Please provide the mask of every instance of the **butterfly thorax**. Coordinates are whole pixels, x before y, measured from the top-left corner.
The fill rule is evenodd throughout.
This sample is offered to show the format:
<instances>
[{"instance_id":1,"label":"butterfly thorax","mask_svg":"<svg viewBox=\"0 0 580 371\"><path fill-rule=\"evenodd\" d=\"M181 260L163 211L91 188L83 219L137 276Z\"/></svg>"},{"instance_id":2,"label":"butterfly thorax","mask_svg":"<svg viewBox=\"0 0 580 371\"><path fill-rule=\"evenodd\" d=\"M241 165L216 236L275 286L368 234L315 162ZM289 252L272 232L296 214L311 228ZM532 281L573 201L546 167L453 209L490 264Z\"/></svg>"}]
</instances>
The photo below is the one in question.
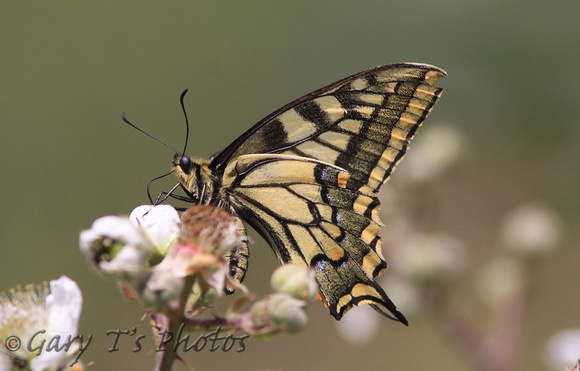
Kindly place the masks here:
<instances>
[{"instance_id":1,"label":"butterfly thorax","mask_svg":"<svg viewBox=\"0 0 580 371\"><path fill-rule=\"evenodd\" d=\"M199 204L209 204L220 205L221 200L217 197L217 193L220 187L220 179L214 174L210 168L210 160L190 157L179 155L175 155L172 161L172 168L173 172L177 177L186 192L192 203Z\"/></svg>"}]
</instances>

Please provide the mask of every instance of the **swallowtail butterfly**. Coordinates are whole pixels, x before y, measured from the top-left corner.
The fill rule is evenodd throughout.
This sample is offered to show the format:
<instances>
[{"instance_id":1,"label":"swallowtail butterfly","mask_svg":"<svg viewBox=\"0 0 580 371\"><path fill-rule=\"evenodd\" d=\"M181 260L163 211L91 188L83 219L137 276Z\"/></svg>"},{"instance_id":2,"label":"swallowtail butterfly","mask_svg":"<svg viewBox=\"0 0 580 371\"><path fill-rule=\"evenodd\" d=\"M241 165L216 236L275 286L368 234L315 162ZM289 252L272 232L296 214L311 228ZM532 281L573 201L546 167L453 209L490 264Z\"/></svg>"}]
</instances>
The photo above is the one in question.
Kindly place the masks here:
<instances>
[{"instance_id":1,"label":"swallowtail butterfly","mask_svg":"<svg viewBox=\"0 0 580 371\"><path fill-rule=\"evenodd\" d=\"M367 303L383 315L407 324L406 319L375 280L387 268L381 250L378 190L404 155L410 141L435 104L443 90L434 84L447 73L436 67L424 64L400 63L377 67L347 77L293 101L258 122L223 150L207 159L196 159L177 153L173 159L172 171L180 181L176 187L181 187L187 196L171 196L197 204L209 204L223 207L238 218L240 230L245 233L244 221L255 229L270 244L281 263L293 263L314 268L325 305L338 321L351 307ZM249 251L246 243L228 254L232 277L240 282L245 275Z\"/></svg>"}]
</instances>

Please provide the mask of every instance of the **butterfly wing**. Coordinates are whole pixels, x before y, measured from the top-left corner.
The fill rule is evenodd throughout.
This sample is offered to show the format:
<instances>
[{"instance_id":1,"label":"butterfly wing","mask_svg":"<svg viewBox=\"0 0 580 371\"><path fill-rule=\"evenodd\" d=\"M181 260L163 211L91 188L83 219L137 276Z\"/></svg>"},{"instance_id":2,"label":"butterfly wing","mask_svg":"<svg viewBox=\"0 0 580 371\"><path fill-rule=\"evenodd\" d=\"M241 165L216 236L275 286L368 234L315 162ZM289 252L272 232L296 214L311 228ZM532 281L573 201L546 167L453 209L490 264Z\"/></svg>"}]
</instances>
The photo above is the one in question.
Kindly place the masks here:
<instances>
[{"instance_id":1,"label":"butterfly wing","mask_svg":"<svg viewBox=\"0 0 580 371\"><path fill-rule=\"evenodd\" d=\"M277 253L280 260L314 267L317 271L317 279L331 314L338 319L352 306L368 303L385 315L405 323L405 319L374 280L386 267L380 248L378 209L379 201L374 195L389 176L406 151L409 142L440 96L442 89L434 85L446 72L429 65L403 63L377 67L343 79L296 100L260 121L225 149L212 157L210 167L218 174L223 174L222 185L233 208L266 239Z\"/></svg>"},{"instance_id":2,"label":"butterfly wing","mask_svg":"<svg viewBox=\"0 0 580 371\"><path fill-rule=\"evenodd\" d=\"M222 171L230 160L245 154L264 153L293 155L311 158L341 167L350 174L351 189L367 184L376 192L389 176L405 153L409 142L440 96L442 89L434 86L439 78L446 75L444 71L436 67L422 64L401 63L377 67L351 76L336 82L296 100L276 111L256 124L225 149L213 157L211 167Z\"/></svg>"},{"instance_id":3,"label":"butterfly wing","mask_svg":"<svg viewBox=\"0 0 580 371\"><path fill-rule=\"evenodd\" d=\"M224 173L223 186L232 205L244 219L262 235L273 247L281 262L313 267L321 290L331 314L338 320L350 307L369 302L383 314L406 323L405 319L374 279L387 267L380 249L378 208L379 202L370 187L364 186L355 190L347 188L350 175L339 167L303 157L284 155L257 154L240 156L229 164Z\"/></svg>"}]
</instances>

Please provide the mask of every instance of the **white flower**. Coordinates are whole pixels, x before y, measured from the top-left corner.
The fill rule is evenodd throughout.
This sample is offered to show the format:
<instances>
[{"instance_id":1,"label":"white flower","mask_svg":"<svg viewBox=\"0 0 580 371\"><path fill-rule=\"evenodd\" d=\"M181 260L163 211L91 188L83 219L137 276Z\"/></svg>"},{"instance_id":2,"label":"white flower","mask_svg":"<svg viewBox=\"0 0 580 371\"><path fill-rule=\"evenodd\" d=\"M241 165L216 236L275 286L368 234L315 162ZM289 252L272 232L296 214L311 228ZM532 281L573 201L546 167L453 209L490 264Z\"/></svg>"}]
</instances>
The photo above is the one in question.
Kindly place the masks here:
<instances>
[{"instance_id":1,"label":"white flower","mask_svg":"<svg viewBox=\"0 0 580 371\"><path fill-rule=\"evenodd\" d=\"M174 245L178 237L180 222L178 212L172 207L167 205L151 206L146 205L137 207L131 214L130 218L115 216L107 216L97 219L89 230L82 231L80 235L80 247L91 265L104 274L131 280L147 269L151 264L155 264L162 260L170 247Z\"/></svg>"},{"instance_id":2,"label":"white flower","mask_svg":"<svg viewBox=\"0 0 580 371\"><path fill-rule=\"evenodd\" d=\"M516 208L507 215L500 235L501 241L505 247L511 251L524 256L535 257L544 255L554 250L560 237L560 219L556 212L547 206L539 203L527 203Z\"/></svg>"},{"instance_id":3,"label":"white flower","mask_svg":"<svg viewBox=\"0 0 580 371\"><path fill-rule=\"evenodd\" d=\"M416 283L434 283L455 277L463 271L465 259L465 247L463 243L456 238L450 235L439 233L437 234L416 234L409 237L397 248L393 255L392 264L393 268L408 279Z\"/></svg>"},{"instance_id":4,"label":"white flower","mask_svg":"<svg viewBox=\"0 0 580 371\"><path fill-rule=\"evenodd\" d=\"M96 220L89 230L81 231L79 242L81 250L91 265L104 274L131 279L146 269L153 249L152 245L146 237L142 229L130 222L128 218L116 216L106 216Z\"/></svg>"},{"instance_id":5,"label":"white flower","mask_svg":"<svg viewBox=\"0 0 580 371\"><path fill-rule=\"evenodd\" d=\"M545 362L547 366L555 370L561 370L565 367L573 367L580 361L580 329L569 329L560 332L552 336L547 343L546 350Z\"/></svg>"},{"instance_id":6,"label":"white flower","mask_svg":"<svg viewBox=\"0 0 580 371\"><path fill-rule=\"evenodd\" d=\"M180 218L178 213L172 206L166 205L159 205L155 206L147 205L143 205L134 209L130 215L129 219L136 225L141 227L155 248L157 254L164 257L169 248L175 244L179 235L180 225Z\"/></svg>"},{"instance_id":7,"label":"white flower","mask_svg":"<svg viewBox=\"0 0 580 371\"><path fill-rule=\"evenodd\" d=\"M354 307L339 321L336 322L337 329L342 338L351 343L356 344L363 344L373 339L380 329L380 324L382 320L380 315L368 305L363 305L365 306Z\"/></svg>"},{"instance_id":8,"label":"white flower","mask_svg":"<svg viewBox=\"0 0 580 371\"><path fill-rule=\"evenodd\" d=\"M229 275L229 267L224 255L244 242L245 236L240 235L238 220L224 209L215 206L203 205L192 206L180 217L173 207L162 205L157 207L141 206L135 209L131 215L131 220L142 229L155 246L160 261L146 274L141 275L136 282L135 290L144 304L153 307L159 307L165 305L172 300L180 298L186 277L195 276L206 283L201 286L214 288L216 296L222 296L226 284L246 292L245 286L232 281ZM204 290L204 300L209 294Z\"/></svg>"},{"instance_id":9,"label":"white flower","mask_svg":"<svg viewBox=\"0 0 580 371\"><path fill-rule=\"evenodd\" d=\"M25 367L29 367L33 371L43 371L60 370L68 367L75 362L81 345L86 347L89 343L79 344L78 340L70 343L70 347L66 347L57 351L47 351L47 345L51 339L59 338L62 346L67 339L72 341L78 334L78 325L82 308L82 294L77 284L65 275L58 279L50 282L50 290L47 285L36 287L28 286L24 289L18 288L11 290L9 294L0 294L0 338L6 341L0 354L0 367L17 361ZM7 339L15 340L15 336L22 342L16 350L16 343ZM30 340L32 348L28 349L27 344Z\"/></svg>"}]
</instances>

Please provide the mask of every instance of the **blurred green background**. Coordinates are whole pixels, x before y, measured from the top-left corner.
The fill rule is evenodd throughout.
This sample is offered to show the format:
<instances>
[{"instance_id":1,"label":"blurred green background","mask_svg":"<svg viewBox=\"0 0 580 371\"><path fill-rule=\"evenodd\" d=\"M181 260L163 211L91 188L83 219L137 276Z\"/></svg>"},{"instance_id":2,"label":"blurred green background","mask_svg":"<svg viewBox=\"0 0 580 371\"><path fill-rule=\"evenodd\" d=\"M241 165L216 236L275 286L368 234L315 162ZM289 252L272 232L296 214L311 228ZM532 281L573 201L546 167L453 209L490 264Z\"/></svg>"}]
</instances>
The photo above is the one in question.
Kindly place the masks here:
<instances>
[{"instance_id":1,"label":"blurred green background","mask_svg":"<svg viewBox=\"0 0 580 371\"><path fill-rule=\"evenodd\" d=\"M205 157L226 146L252 124L289 101L343 77L380 64L408 61L430 63L446 70L449 76L439 83L446 90L426 125L448 122L460 127L471 140L464 173L454 180L441 227L461 237L472 248L484 251L495 244L501 216L523 201L540 200L555 208L564 222L564 233L557 252L538 266L535 288L514 370L544 369L541 360L545 342L557 330L580 325L580 283L577 272L580 253L578 170L580 127L579 81L580 37L579 2L515 2L409 1L312 1L286 2L246 1L100 2L1 2L0 7L0 148L2 198L0 292L21 283L40 282L66 274L80 283L85 301L80 332L96 337L83 360L96 362L92 369L151 369L153 356L150 352L131 353L132 341L120 342L120 352L108 353L112 341L106 330L134 328L151 338L147 322L140 321L141 309L121 296L115 284L91 272L78 250L78 232L105 214L127 214L137 205L147 203L145 187L149 180L168 171L172 152L125 125L120 118L121 111L144 130L180 149L183 144L184 126L178 98L183 88L191 89L185 101L193 128L188 153ZM468 360L429 317L414 318L409 329L385 319L375 340L362 345L350 345L337 334L334 321L320 303L310 308L310 324L302 334L281 336L270 342L247 340L245 353L203 351L185 356L198 370L235 369L239 370L388 369L470 370ZM268 291L267 281L277 263L268 246L256 236L246 284L262 294ZM175 183L170 180L156 185L155 193ZM485 261L469 261L473 268Z\"/></svg>"}]
</instances>

